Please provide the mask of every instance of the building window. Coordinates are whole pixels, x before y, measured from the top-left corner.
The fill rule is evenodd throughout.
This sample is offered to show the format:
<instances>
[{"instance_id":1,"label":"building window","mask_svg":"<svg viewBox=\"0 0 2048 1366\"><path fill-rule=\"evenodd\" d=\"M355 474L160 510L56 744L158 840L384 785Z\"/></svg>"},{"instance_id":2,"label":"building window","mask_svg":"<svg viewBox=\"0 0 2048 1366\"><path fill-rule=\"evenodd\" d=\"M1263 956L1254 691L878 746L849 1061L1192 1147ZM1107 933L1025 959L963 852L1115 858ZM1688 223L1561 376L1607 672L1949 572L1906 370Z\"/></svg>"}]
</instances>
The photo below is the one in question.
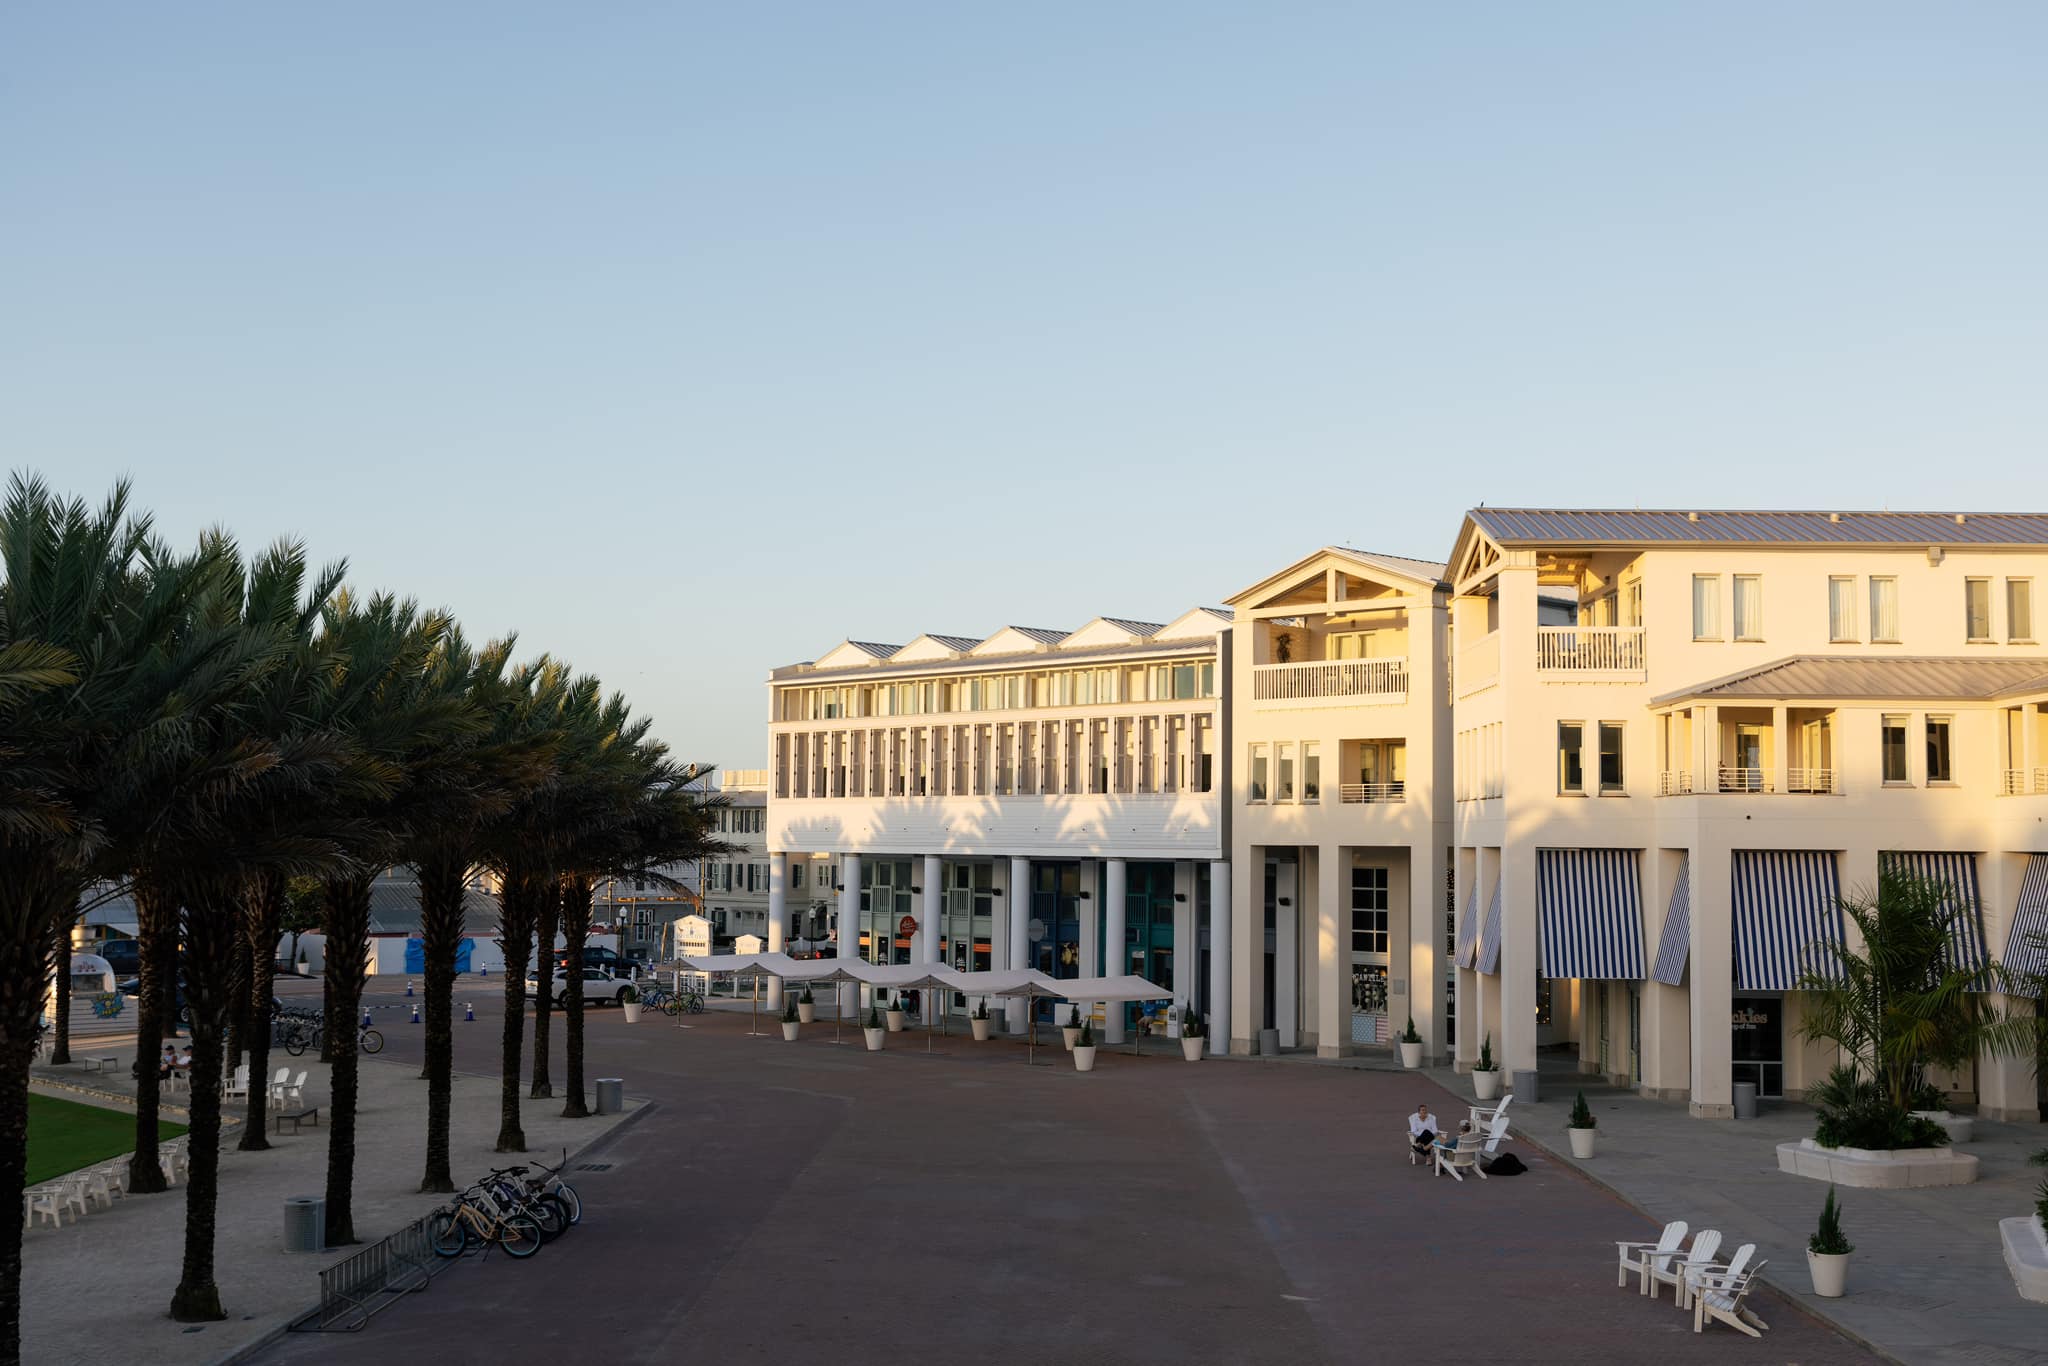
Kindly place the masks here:
<instances>
[{"instance_id":1,"label":"building window","mask_svg":"<svg viewBox=\"0 0 2048 1366\"><path fill-rule=\"evenodd\" d=\"M1584 790L1582 763L1583 725L1575 722L1562 722L1558 728L1558 781L1560 794L1582 794Z\"/></svg>"},{"instance_id":2,"label":"building window","mask_svg":"<svg viewBox=\"0 0 2048 1366\"><path fill-rule=\"evenodd\" d=\"M1693 607L1693 639L1698 640L1720 640L1719 604L1719 575L1694 575L1692 579Z\"/></svg>"},{"instance_id":3,"label":"building window","mask_svg":"<svg viewBox=\"0 0 2048 1366\"><path fill-rule=\"evenodd\" d=\"M1351 871L1351 907L1352 951L1384 955L1388 949L1388 870L1383 867L1354 867Z\"/></svg>"},{"instance_id":4,"label":"building window","mask_svg":"<svg viewBox=\"0 0 2048 1366\"><path fill-rule=\"evenodd\" d=\"M1881 723L1882 781L1888 785L1901 785L1909 783L1907 759L1907 717L1903 715L1884 715Z\"/></svg>"},{"instance_id":5,"label":"building window","mask_svg":"<svg viewBox=\"0 0 2048 1366\"><path fill-rule=\"evenodd\" d=\"M1991 614L1991 580L1987 578L1966 579L1966 634L1970 642L1989 642L1993 639Z\"/></svg>"},{"instance_id":6,"label":"building window","mask_svg":"<svg viewBox=\"0 0 2048 1366\"><path fill-rule=\"evenodd\" d=\"M1951 751L1951 738L1952 720L1948 717L1929 716L1926 720L1927 783L1953 783Z\"/></svg>"},{"instance_id":7,"label":"building window","mask_svg":"<svg viewBox=\"0 0 2048 1366\"><path fill-rule=\"evenodd\" d=\"M1277 768L1277 776L1275 800L1282 802L1294 801L1294 748L1291 744L1276 744Z\"/></svg>"},{"instance_id":8,"label":"building window","mask_svg":"<svg viewBox=\"0 0 2048 1366\"><path fill-rule=\"evenodd\" d=\"M1623 725L1603 722L1598 727L1599 759L1599 789L1602 794L1619 794L1625 792L1623 758Z\"/></svg>"},{"instance_id":9,"label":"building window","mask_svg":"<svg viewBox=\"0 0 2048 1366\"><path fill-rule=\"evenodd\" d=\"M1266 747L1262 745L1253 745L1250 749L1250 784L1248 801L1262 802L1267 800L1267 758Z\"/></svg>"},{"instance_id":10,"label":"building window","mask_svg":"<svg viewBox=\"0 0 2048 1366\"><path fill-rule=\"evenodd\" d=\"M1320 765L1319 746L1313 742L1305 742L1302 746L1302 800L1306 803L1317 803L1320 799Z\"/></svg>"},{"instance_id":11,"label":"building window","mask_svg":"<svg viewBox=\"0 0 2048 1366\"><path fill-rule=\"evenodd\" d=\"M2033 636L2031 617L2031 579L2007 579L2006 583L2008 639L2014 642L2032 642Z\"/></svg>"},{"instance_id":12,"label":"building window","mask_svg":"<svg viewBox=\"0 0 2048 1366\"><path fill-rule=\"evenodd\" d=\"M1733 580L1733 633L1736 640L1757 641L1763 638L1761 614L1761 578L1757 575L1734 575Z\"/></svg>"},{"instance_id":13,"label":"building window","mask_svg":"<svg viewBox=\"0 0 2048 1366\"><path fill-rule=\"evenodd\" d=\"M1899 637L1897 578L1886 576L1872 576L1869 580L1870 636L1873 643L1898 643Z\"/></svg>"}]
</instances>

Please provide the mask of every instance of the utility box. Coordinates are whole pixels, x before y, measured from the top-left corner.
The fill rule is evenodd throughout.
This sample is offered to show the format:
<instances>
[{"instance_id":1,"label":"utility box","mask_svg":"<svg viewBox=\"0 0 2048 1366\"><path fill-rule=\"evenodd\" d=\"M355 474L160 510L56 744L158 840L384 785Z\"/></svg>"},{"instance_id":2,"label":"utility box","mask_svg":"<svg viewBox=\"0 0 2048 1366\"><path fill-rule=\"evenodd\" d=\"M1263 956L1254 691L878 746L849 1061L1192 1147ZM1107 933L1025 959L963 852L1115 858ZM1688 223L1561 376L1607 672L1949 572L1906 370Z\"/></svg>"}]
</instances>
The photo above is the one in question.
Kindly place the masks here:
<instances>
[{"instance_id":1,"label":"utility box","mask_svg":"<svg viewBox=\"0 0 2048 1366\"><path fill-rule=\"evenodd\" d=\"M1518 1101L1525 1103L1534 1103L1540 1100L1538 1086L1538 1072L1534 1070L1516 1070L1511 1073L1511 1088Z\"/></svg>"},{"instance_id":2,"label":"utility box","mask_svg":"<svg viewBox=\"0 0 2048 1366\"><path fill-rule=\"evenodd\" d=\"M596 1113L601 1114L615 1114L623 1111L623 1078L613 1078L597 1078L596 1083Z\"/></svg>"},{"instance_id":3,"label":"utility box","mask_svg":"<svg viewBox=\"0 0 2048 1366\"><path fill-rule=\"evenodd\" d=\"M325 1197L288 1197L284 1203L284 1242L286 1252L316 1252L324 1250Z\"/></svg>"},{"instance_id":4,"label":"utility box","mask_svg":"<svg viewBox=\"0 0 2048 1366\"><path fill-rule=\"evenodd\" d=\"M1754 1120L1757 1116L1757 1084L1749 1082L1733 1083L1733 1117L1739 1120Z\"/></svg>"}]
</instances>

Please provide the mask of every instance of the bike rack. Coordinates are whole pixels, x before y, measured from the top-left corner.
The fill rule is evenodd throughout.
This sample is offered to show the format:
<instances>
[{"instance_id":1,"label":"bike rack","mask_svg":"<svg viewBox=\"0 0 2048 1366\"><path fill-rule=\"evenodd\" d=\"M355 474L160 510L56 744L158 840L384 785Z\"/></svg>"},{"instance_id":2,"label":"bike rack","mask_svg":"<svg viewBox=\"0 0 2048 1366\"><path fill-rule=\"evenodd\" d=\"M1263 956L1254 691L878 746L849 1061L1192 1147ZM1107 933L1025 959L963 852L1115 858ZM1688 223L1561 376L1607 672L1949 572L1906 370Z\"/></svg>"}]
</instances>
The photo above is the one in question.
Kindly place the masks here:
<instances>
[{"instance_id":1,"label":"bike rack","mask_svg":"<svg viewBox=\"0 0 2048 1366\"><path fill-rule=\"evenodd\" d=\"M363 1328L374 1315L407 1294L427 1290L442 1261L432 1249L428 1215L321 1271L319 1306L288 1325L292 1332L355 1332Z\"/></svg>"}]
</instances>

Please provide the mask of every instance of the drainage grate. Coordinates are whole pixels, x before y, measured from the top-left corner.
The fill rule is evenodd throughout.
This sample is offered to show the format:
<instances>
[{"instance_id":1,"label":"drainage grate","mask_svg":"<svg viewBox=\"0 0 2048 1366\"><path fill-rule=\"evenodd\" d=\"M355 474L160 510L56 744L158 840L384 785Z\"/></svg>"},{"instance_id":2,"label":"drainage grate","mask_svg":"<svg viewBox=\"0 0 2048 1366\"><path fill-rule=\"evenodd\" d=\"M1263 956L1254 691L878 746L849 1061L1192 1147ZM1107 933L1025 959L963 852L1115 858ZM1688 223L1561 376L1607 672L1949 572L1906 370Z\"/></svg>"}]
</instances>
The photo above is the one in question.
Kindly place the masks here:
<instances>
[{"instance_id":1,"label":"drainage grate","mask_svg":"<svg viewBox=\"0 0 2048 1366\"><path fill-rule=\"evenodd\" d=\"M598 1172L610 1170L613 1164L607 1162L579 1163L575 1169L579 1171Z\"/></svg>"}]
</instances>

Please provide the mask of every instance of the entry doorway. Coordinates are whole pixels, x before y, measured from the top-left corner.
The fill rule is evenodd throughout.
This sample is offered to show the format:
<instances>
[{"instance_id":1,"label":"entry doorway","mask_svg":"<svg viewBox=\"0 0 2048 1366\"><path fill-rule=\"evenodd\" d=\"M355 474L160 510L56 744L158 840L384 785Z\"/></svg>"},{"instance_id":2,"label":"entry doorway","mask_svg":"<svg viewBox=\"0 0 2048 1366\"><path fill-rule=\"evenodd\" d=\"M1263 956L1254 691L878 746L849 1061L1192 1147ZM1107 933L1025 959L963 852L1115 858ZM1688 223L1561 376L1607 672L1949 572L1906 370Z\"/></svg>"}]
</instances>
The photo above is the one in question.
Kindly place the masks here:
<instances>
[{"instance_id":1,"label":"entry doorway","mask_svg":"<svg viewBox=\"0 0 2048 1366\"><path fill-rule=\"evenodd\" d=\"M1783 1095L1784 1052L1782 995L1750 994L1734 998L1731 1019L1732 1080L1737 1083L1748 1082L1756 1085L1759 1098L1781 1099Z\"/></svg>"}]
</instances>

